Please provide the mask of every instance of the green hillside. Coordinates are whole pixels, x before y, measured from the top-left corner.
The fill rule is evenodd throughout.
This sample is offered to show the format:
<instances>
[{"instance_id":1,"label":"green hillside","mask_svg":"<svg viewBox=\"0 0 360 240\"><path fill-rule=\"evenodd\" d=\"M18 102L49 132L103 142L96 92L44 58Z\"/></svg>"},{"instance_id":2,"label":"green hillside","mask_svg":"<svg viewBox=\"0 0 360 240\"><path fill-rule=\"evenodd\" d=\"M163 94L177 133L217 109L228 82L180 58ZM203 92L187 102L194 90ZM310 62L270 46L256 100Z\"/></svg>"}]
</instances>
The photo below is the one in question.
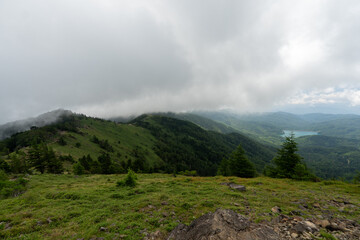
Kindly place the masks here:
<instances>
[{"instance_id":1,"label":"green hillside","mask_svg":"<svg viewBox=\"0 0 360 240\"><path fill-rule=\"evenodd\" d=\"M315 136L309 136L298 138L297 140L299 144L299 152L307 164L316 174L318 176L327 179L336 178L340 177L350 181L360 169L360 140L340 138L317 135Z\"/></svg>"},{"instance_id":2,"label":"green hillside","mask_svg":"<svg viewBox=\"0 0 360 240\"><path fill-rule=\"evenodd\" d=\"M211 119L194 114L188 113L158 113L155 115L159 115L178 119L191 122L207 130L226 134L227 133L239 132L239 131L225 124L211 120Z\"/></svg>"},{"instance_id":3,"label":"green hillside","mask_svg":"<svg viewBox=\"0 0 360 240\"><path fill-rule=\"evenodd\" d=\"M22 158L34 144L44 142L59 155L72 156L74 161L64 161L65 170L72 171L72 164L78 159L88 155L95 161L102 156L109 156L115 172L124 172L129 166L137 171L150 172L166 172L171 173L175 171L195 170L201 175L216 175L217 167L221 160L229 155L239 144L243 146L250 160L253 161L258 171L261 172L266 163L270 161L275 153L275 149L258 143L257 142L237 133L223 134L206 130L192 123L173 118L156 115L144 115L127 124L110 122L100 119L86 117L81 115L72 115L61 118L58 123L16 134L10 138L0 142L0 150L4 156L10 153L7 158Z\"/></svg>"},{"instance_id":4,"label":"green hillside","mask_svg":"<svg viewBox=\"0 0 360 240\"><path fill-rule=\"evenodd\" d=\"M360 169L360 116L356 115L318 114L297 115L286 113L277 113L257 114L241 115L225 112L198 112L203 116L227 125L261 142L265 142L275 147L279 147L283 140L282 134L284 129L317 131L321 135L296 138L299 145L299 152L307 164L318 176L326 179L335 178L342 178L348 180L352 179Z\"/></svg>"},{"instance_id":5,"label":"green hillside","mask_svg":"<svg viewBox=\"0 0 360 240\"><path fill-rule=\"evenodd\" d=\"M356 139L360 140L360 116L354 116L350 118L350 117L328 121L321 122L319 123L315 123L311 125L311 129L314 130L319 131L321 135L323 135L335 137L340 137L352 139Z\"/></svg>"},{"instance_id":6,"label":"green hillside","mask_svg":"<svg viewBox=\"0 0 360 240\"><path fill-rule=\"evenodd\" d=\"M156 115L143 115L133 120L131 124L148 129L158 141L156 150L157 154L173 168L184 170L189 167L198 171L203 175L212 175L216 174L216 169L222 158L227 156L241 143L248 157L255 165L258 171L262 171L266 163L269 163L275 154L275 149L271 147L261 144L243 135L236 133L223 134L211 131L206 131L193 123L172 118Z\"/></svg>"}]
</instances>

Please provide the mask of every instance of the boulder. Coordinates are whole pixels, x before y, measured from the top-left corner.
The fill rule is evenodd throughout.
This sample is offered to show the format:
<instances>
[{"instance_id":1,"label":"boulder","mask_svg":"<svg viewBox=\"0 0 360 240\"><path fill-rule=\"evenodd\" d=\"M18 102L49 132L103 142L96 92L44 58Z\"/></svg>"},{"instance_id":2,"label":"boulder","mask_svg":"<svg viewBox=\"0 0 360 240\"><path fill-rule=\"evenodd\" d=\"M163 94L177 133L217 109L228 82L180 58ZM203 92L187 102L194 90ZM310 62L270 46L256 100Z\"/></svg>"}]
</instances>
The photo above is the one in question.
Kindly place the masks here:
<instances>
[{"instance_id":1,"label":"boulder","mask_svg":"<svg viewBox=\"0 0 360 240\"><path fill-rule=\"evenodd\" d=\"M209 213L202 216L194 221L188 226L181 224L176 227L169 235L168 240L192 240L196 239L201 240L224 240L222 239L233 240L239 239L246 240L274 240L279 239L279 236L273 229L266 225L255 224L251 222L243 216L231 210L219 209L213 213Z\"/></svg>"},{"instance_id":2,"label":"boulder","mask_svg":"<svg viewBox=\"0 0 360 240\"><path fill-rule=\"evenodd\" d=\"M223 185L228 186L232 189L239 191L246 191L246 187L245 186L236 184L232 182L223 182L225 183L220 183L220 185Z\"/></svg>"},{"instance_id":3,"label":"boulder","mask_svg":"<svg viewBox=\"0 0 360 240\"><path fill-rule=\"evenodd\" d=\"M232 183L233 184L229 184L229 187L232 189L239 191L246 191L246 187L245 186Z\"/></svg>"}]
</instances>

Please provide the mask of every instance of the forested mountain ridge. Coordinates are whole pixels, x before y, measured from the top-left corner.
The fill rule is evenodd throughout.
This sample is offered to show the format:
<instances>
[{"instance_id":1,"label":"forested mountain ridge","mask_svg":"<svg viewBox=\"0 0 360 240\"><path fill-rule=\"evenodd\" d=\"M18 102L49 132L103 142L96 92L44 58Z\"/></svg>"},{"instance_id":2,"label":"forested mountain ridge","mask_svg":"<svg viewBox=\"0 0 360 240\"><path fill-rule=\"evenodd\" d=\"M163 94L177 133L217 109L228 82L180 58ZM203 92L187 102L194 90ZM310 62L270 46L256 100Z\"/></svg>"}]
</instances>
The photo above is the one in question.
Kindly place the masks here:
<instances>
[{"instance_id":1,"label":"forested mountain ridge","mask_svg":"<svg viewBox=\"0 0 360 240\"><path fill-rule=\"evenodd\" d=\"M22 158L32 146L43 142L53 149L58 155L71 156L74 161L90 154L91 162L102 161L105 157L115 172L124 172L129 167L141 172L169 172L189 170L195 170L201 175L215 175L219 164L222 158L226 157L241 143L249 157L254 163L258 171L261 172L266 163L270 161L275 153L275 149L258 143L255 141L237 133L223 134L206 130L192 123L178 119L156 115L144 115L135 119L128 124L121 124L99 119L74 114L65 117L58 123L39 128L34 128L28 131L15 134L10 138L0 142L0 150L6 158ZM72 162L68 162L64 164L71 171ZM100 173L102 169L93 171Z\"/></svg>"},{"instance_id":2,"label":"forested mountain ridge","mask_svg":"<svg viewBox=\"0 0 360 240\"><path fill-rule=\"evenodd\" d=\"M255 165L257 170L261 172L266 163L270 162L275 153L275 148L261 144L241 134L237 133L222 134L217 132L207 131L190 122L168 117L157 115L143 115L130 122L133 124L150 130L157 139L157 147L158 155L163 156L162 159L168 159L174 165L181 169L181 163L186 162L189 164L192 162L197 163L195 169L199 169L199 171L204 171L204 169L209 169L207 174L216 174L214 166L219 164L222 158L227 156L240 144L242 145L249 158ZM195 159L190 158L195 157Z\"/></svg>"},{"instance_id":3,"label":"forested mountain ridge","mask_svg":"<svg viewBox=\"0 0 360 240\"><path fill-rule=\"evenodd\" d=\"M355 130L349 132L356 134L357 120L358 115L328 115L316 114L294 117L290 114L282 113L275 113L257 121L239 120L236 114L208 113L206 114L224 122L218 122L199 115L184 113L178 114L172 113L154 113L140 116L127 123L116 123L111 121L74 114L65 114L55 123L42 127L33 127L29 131L18 133L7 139L0 141L0 153L9 163L13 157L19 161L32 145L44 142L55 151L58 156L69 156L73 158L72 162L64 162L65 169L72 171L72 166L78 159L89 155L94 164L100 156L100 161L109 158L114 172L124 172L130 167L138 171L147 172L169 172L189 170L195 170L202 175L215 175L218 166L222 159L228 156L240 143L244 149L246 154L255 165L257 172L262 173L264 166L272 160L283 139L281 135L282 126L272 126L277 118L285 118L278 122L291 121L299 122L301 118L305 118L305 122L319 125L325 129L326 124L322 125L322 118L329 122L352 121L346 126ZM356 139L323 135L321 130L320 135L300 137L295 140L299 143L299 152L308 166L318 176L324 178L344 178L350 181L360 169L360 141ZM294 123L289 122L286 126L294 126ZM245 118L260 118L260 115ZM98 169L92 172L102 172ZM90 167L86 171L91 172Z\"/></svg>"},{"instance_id":4,"label":"forested mountain ridge","mask_svg":"<svg viewBox=\"0 0 360 240\"><path fill-rule=\"evenodd\" d=\"M322 114L318 113L301 115L280 112L257 114L237 114L225 111L221 112L200 112L196 113L227 125L239 131L250 135L260 141L264 141L278 148L283 140L283 130L299 130L316 131L320 135L314 136L305 136L297 138L300 153L309 167L320 177L325 178L343 178L350 180L355 176L356 171L360 171L360 116L351 114Z\"/></svg>"}]
</instances>

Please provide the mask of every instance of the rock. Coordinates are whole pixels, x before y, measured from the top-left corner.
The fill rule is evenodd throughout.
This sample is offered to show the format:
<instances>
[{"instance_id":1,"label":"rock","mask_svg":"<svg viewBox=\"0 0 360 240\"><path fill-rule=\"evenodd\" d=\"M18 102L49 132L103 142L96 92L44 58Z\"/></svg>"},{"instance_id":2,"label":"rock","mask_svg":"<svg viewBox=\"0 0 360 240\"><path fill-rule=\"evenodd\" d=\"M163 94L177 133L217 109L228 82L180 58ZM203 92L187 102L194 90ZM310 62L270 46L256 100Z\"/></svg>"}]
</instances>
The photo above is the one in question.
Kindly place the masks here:
<instances>
[{"instance_id":1,"label":"rock","mask_svg":"<svg viewBox=\"0 0 360 240\"><path fill-rule=\"evenodd\" d=\"M293 238L297 238L299 235L296 233L291 233L291 237Z\"/></svg>"},{"instance_id":2,"label":"rock","mask_svg":"<svg viewBox=\"0 0 360 240\"><path fill-rule=\"evenodd\" d=\"M104 227L100 227L99 231L106 232L108 229Z\"/></svg>"},{"instance_id":3,"label":"rock","mask_svg":"<svg viewBox=\"0 0 360 240\"><path fill-rule=\"evenodd\" d=\"M229 187L232 189L239 191L246 191L246 187L245 186L232 183L233 184L229 184Z\"/></svg>"},{"instance_id":4,"label":"rock","mask_svg":"<svg viewBox=\"0 0 360 240\"><path fill-rule=\"evenodd\" d=\"M282 210L277 206L274 207L270 210L274 213L281 213Z\"/></svg>"},{"instance_id":5,"label":"rock","mask_svg":"<svg viewBox=\"0 0 360 240\"><path fill-rule=\"evenodd\" d=\"M164 201L160 204L163 205L168 205L168 202Z\"/></svg>"},{"instance_id":6,"label":"rock","mask_svg":"<svg viewBox=\"0 0 360 240\"><path fill-rule=\"evenodd\" d=\"M315 208L320 208L320 204L318 203L314 203L313 206Z\"/></svg>"},{"instance_id":7,"label":"rock","mask_svg":"<svg viewBox=\"0 0 360 240\"><path fill-rule=\"evenodd\" d=\"M315 224L309 221L304 221L303 223L308 227L313 230L318 231L318 229Z\"/></svg>"},{"instance_id":8,"label":"rock","mask_svg":"<svg viewBox=\"0 0 360 240\"><path fill-rule=\"evenodd\" d=\"M234 203L234 206L238 206L237 207L241 205L238 203Z\"/></svg>"},{"instance_id":9,"label":"rock","mask_svg":"<svg viewBox=\"0 0 360 240\"><path fill-rule=\"evenodd\" d=\"M299 216L303 215L304 214L300 211L294 210L295 211L290 211L290 215Z\"/></svg>"},{"instance_id":10,"label":"rock","mask_svg":"<svg viewBox=\"0 0 360 240\"><path fill-rule=\"evenodd\" d=\"M333 231L340 231L344 232L349 231L343 227L338 225L338 224L332 222L331 224L326 227L328 230Z\"/></svg>"},{"instance_id":11,"label":"rock","mask_svg":"<svg viewBox=\"0 0 360 240\"><path fill-rule=\"evenodd\" d=\"M301 221L303 222L299 222L292 228L292 232L294 232L300 234L304 234L306 232L310 232L312 233L316 231L319 231L315 224L309 221Z\"/></svg>"},{"instance_id":12,"label":"rock","mask_svg":"<svg viewBox=\"0 0 360 240\"><path fill-rule=\"evenodd\" d=\"M196 239L207 240L235 239L252 240L275 240L279 239L279 236L273 229L266 225L262 225L251 223L248 219L243 216L238 214L231 210L218 209L213 213L209 213L202 216L194 221L188 226L181 224L176 227L169 235L168 240L192 240Z\"/></svg>"},{"instance_id":13,"label":"rock","mask_svg":"<svg viewBox=\"0 0 360 240\"><path fill-rule=\"evenodd\" d=\"M245 186L236 184L232 182L223 182L225 183L220 183L220 185L223 185L228 186L232 189L239 191L246 191L246 187Z\"/></svg>"},{"instance_id":14,"label":"rock","mask_svg":"<svg viewBox=\"0 0 360 240\"><path fill-rule=\"evenodd\" d=\"M326 219L322 220L317 220L315 221L316 225L317 225L323 228L327 228L330 224L330 222Z\"/></svg>"},{"instance_id":15,"label":"rock","mask_svg":"<svg viewBox=\"0 0 360 240\"><path fill-rule=\"evenodd\" d=\"M295 219L293 220L299 222L304 220L302 217L296 216L292 218Z\"/></svg>"}]
</instances>

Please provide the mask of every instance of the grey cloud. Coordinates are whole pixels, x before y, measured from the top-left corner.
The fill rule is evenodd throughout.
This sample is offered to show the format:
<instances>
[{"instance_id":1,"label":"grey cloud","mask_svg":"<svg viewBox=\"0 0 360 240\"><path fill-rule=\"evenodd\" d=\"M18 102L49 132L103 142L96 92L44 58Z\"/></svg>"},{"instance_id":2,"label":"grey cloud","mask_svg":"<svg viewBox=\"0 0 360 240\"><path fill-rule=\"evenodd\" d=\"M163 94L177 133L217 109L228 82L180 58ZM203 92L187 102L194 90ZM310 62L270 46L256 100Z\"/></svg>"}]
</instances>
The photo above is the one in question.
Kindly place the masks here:
<instances>
[{"instance_id":1,"label":"grey cloud","mask_svg":"<svg viewBox=\"0 0 360 240\"><path fill-rule=\"evenodd\" d=\"M202 109L235 108L241 111L255 111L268 110L279 103L286 103L291 96L298 93L343 85L360 89L359 77L360 67L358 51L360 4L354 0L343 3L336 1L272 1L268 0L234 1L207 0L201 1L127 1L44 0L24 1L2 0L0 7L0 123L42 113L51 109L64 108L102 117L135 114L152 111L178 111Z\"/></svg>"}]
</instances>

